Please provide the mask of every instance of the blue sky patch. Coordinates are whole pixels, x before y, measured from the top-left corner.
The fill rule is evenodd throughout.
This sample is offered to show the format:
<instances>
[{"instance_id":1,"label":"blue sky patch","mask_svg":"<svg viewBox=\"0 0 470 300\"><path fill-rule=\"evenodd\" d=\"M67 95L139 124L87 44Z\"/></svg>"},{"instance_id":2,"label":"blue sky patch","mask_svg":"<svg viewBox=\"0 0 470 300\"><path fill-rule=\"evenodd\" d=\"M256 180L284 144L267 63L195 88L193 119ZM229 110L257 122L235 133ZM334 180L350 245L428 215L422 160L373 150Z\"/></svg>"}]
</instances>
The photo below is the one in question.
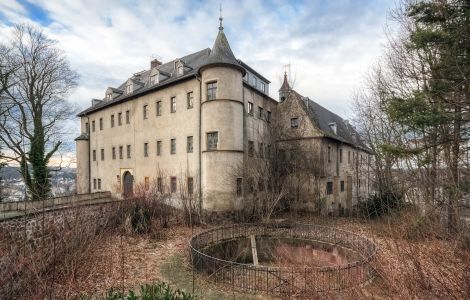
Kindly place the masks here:
<instances>
[{"instance_id":1,"label":"blue sky patch","mask_svg":"<svg viewBox=\"0 0 470 300\"><path fill-rule=\"evenodd\" d=\"M47 12L39 6L30 2L23 0L18 0L18 4L19 3L27 10L28 16L30 19L42 25L43 26L47 26L52 23L52 20L49 16Z\"/></svg>"}]
</instances>

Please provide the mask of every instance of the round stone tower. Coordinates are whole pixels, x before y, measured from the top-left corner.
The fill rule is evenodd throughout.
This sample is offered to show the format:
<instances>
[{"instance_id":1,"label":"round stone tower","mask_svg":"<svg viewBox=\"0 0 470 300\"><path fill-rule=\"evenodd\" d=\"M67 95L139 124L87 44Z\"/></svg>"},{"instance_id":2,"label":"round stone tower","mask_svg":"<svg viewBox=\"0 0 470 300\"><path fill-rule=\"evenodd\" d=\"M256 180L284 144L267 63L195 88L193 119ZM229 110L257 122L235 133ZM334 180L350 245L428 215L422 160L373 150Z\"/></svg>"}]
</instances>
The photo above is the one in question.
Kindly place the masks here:
<instances>
[{"instance_id":1,"label":"round stone tower","mask_svg":"<svg viewBox=\"0 0 470 300\"><path fill-rule=\"evenodd\" d=\"M218 34L210 53L200 68L199 73L201 77L201 162L201 184L204 210L213 211L223 211L239 209L239 204L236 203L236 192L237 178L235 170L242 164L244 155L244 114L243 91L243 77L246 71L235 58L223 30L221 18Z\"/></svg>"}]
</instances>

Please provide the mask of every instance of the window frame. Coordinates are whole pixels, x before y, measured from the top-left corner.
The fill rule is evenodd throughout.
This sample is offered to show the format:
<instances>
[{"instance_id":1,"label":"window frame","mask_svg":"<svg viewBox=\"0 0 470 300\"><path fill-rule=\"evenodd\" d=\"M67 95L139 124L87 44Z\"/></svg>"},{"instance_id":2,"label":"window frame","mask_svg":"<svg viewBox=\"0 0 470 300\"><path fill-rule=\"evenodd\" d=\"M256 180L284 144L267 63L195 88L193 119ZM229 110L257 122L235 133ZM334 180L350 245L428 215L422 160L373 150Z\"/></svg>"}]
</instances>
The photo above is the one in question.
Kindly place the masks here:
<instances>
[{"instance_id":1,"label":"window frame","mask_svg":"<svg viewBox=\"0 0 470 300\"><path fill-rule=\"evenodd\" d=\"M344 192L345 190L345 184L344 180L341 180L340 183L340 192Z\"/></svg>"},{"instance_id":2,"label":"window frame","mask_svg":"<svg viewBox=\"0 0 470 300\"><path fill-rule=\"evenodd\" d=\"M170 138L170 153L171 155L175 155L176 153L176 138L172 138L171 140Z\"/></svg>"},{"instance_id":3,"label":"window frame","mask_svg":"<svg viewBox=\"0 0 470 300\"><path fill-rule=\"evenodd\" d=\"M115 160L116 158L116 148L114 145L112 148L112 159Z\"/></svg>"},{"instance_id":4,"label":"window frame","mask_svg":"<svg viewBox=\"0 0 470 300\"><path fill-rule=\"evenodd\" d=\"M193 153L193 136L187 136L187 153Z\"/></svg>"},{"instance_id":5,"label":"window frame","mask_svg":"<svg viewBox=\"0 0 470 300\"><path fill-rule=\"evenodd\" d=\"M332 195L333 193L333 182L331 181L327 181L326 188L326 195Z\"/></svg>"},{"instance_id":6,"label":"window frame","mask_svg":"<svg viewBox=\"0 0 470 300\"><path fill-rule=\"evenodd\" d=\"M126 110L126 124L130 124L130 110Z\"/></svg>"},{"instance_id":7,"label":"window frame","mask_svg":"<svg viewBox=\"0 0 470 300\"><path fill-rule=\"evenodd\" d=\"M115 124L115 118L113 113L110 118L110 122L111 128L114 128Z\"/></svg>"},{"instance_id":8,"label":"window frame","mask_svg":"<svg viewBox=\"0 0 470 300\"><path fill-rule=\"evenodd\" d=\"M122 126L122 112L119 112L118 115L118 126Z\"/></svg>"},{"instance_id":9,"label":"window frame","mask_svg":"<svg viewBox=\"0 0 470 300\"><path fill-rule=\"evenodd\" d=\"M95 120L92 120L92 132L95 132L96 128L95 127Z\"/></svg>"},{"instance_id":10,"label":"window frame","mask_svg":"<svg viewBox=\"0 0 470 300\"><path fill-rule=\"evenodd\" d=\"M174 96L170 98L170 113L176 113L176 96Z\"/></svg>"},{"instance_id":11,"label":"window frame","mask_svg":"<svg viewBox=\"0 0 470 300\"><path fill-rule=\"evenodd\" d=\"M99 118L99 125L100 131L102 131L104 127L103 124L103 118Z\"/></svg>"},{"instance_id":12,"label":"window frame","mask_svg":"<svg viewBox=\"0 0 470 300\"><path fill-rule=\"evenodd\" d=\"M260 119L264 119L263 116L264 111L263 107L259 106L258 107L258 118Z\"/></svg>"},{"instance_id":13,"label":"window frame","mask_svg":"<svg viewBox=\"0 0 470 300\"><path fill-rule=\"evenodd\" d=\"M148 119L148 106L149 105L145 104L143 106L143 117L144 121L146 119Z\"/></svg>"},{"instance_id":14,"label":"window frame","mask_svg":"<svg viewBox=\"0 0 470 300\"><path fill-rule=\"evenodd\" d=\"M95 161L96 161L96 149L93 149L92 152L92 160Z\"/></svg>"},{"instance_id":15,"label":"window frame","mask_svg":"<svg viewBox=\"0 0 470 300\"><path fill-rule=\"evenodd\" d=\"M194 106L194 95L193 91L191 91L187 93L187 109L192 109Z\"/></svg>"},{"instance_id":16,"label":"window frame","mask_svg":"<svg viewBox=\"0 0 470 300\"><path fill-rule=\"evenodd\" d=\"M119 159L124 159L124 149L122 145L120 146L119 147Z\"/></svg>"},{"instance_id":17,"label":"window frame","mask_svg":"<svg viewBox=\"0 0 470 300\"><path fill-rule=\"evenodd\" d=\"M206 150L209 151L213 151L218 149L219 138L218 137L218 131L212 131L206 133ZM215 136L215 147L213 139Z\"/></svg>"},{"instance_id":18,"label":"window frame","mask_svg":"<svg viewBox=\"0 0 470 300\"><path fill-rule=\"evenodd\" d=\"M176 193L177 191L177 177L175 176L170 176L170 192L172 193Z\"/></svg>"},{"instance_id":19,"label":"window frame","mask_svg":"<svg viewBox=\"0 0 470 300\"><path fill-rule=\"evenodd\" d=\"M105 153L104 148L101 148L100 151L100 155L101 161L104 161L105 159Z\"/></svg>"},{"instance_id":20,"label":"window frame","mask_svg":"<svg viewBox=\"0 0 470 300\"><path fill-rule=\"evenodd\" d=\"M295 128L299 128L300 123L299 121L299 117L292 117L294 118L290 118L290 128L297 129Z\"/></svg>"},{"instance_id":21,"label":"window frame","mask_svg":"<svg viewBox=\"0 0 470 300\"><path fill-rule=\"evenodd\" d=\"M145 142L144 145L144 150L143 148L144 152L144 157L148 157L149 155L148 147L149 143L147 142Z\"/></svg>"},{"instance_id":22,"label":"window frame","mask_svg":"<svg viewBox=\"0 0 470 300\"><path fill-rule=\"evenodd\" d=\"M253 103L248 101L248 113L249 115L253 115Z\"/></svg>"},{"instance_id":23,"label":"window frame","mask_svg":"<svg viewBox=\"0 0 470 300\"><path fill-rule=\"evenodd\" d=\"M131 145L127 145L126 148L126 155L127 159L131 159L132 158L131 153Z\"/></svg>"},{"instance_id":24,"label":"window frame","mask_svg":"<svg viewBox=\"0 0 470 300\"><path fill-rule=\"evenodd\" d=\"M157 156L161 156L162 146L162 142L161 140L157 140L156 147Z\"/></svg>"},{"instance_id":25,"label":"window frame","mask_svg":"<svg viewBox=\"0 0 470 300\"><path fill-rule=\"evenodd\" d=\"M206 96L206 100L209 101L216 100L217 98L217 90L218 88L217 81L211 81L206 83L206 91L207 95Z\"/></svg>"}]
</instances>

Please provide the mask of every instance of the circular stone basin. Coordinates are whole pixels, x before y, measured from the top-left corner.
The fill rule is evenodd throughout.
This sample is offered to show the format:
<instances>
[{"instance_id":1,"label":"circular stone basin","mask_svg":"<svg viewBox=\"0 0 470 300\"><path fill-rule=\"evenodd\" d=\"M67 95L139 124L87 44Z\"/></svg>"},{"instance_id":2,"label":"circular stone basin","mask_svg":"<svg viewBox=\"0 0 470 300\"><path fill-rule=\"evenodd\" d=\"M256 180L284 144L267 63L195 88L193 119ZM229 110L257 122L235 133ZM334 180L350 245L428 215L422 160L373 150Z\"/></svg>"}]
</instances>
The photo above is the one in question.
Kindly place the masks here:
<instances>
[{"instance_id":1,"label":"circular stone basin","mask_svg":"<svg viewBox=\"0 0 470 300\"><path fill-rule=\"evenodd\" d=\"M236 224L206 231L192 237L190 243L191 261L195 270L207 275L209 279L219 282L244 291L276 295L297 294L305 294L350 288L366 282L374 277L374 272L370 265L374 258L376 249L374 244L366 238L356 234L330 227L307 224Z\"/></svg>"}]
</instances>

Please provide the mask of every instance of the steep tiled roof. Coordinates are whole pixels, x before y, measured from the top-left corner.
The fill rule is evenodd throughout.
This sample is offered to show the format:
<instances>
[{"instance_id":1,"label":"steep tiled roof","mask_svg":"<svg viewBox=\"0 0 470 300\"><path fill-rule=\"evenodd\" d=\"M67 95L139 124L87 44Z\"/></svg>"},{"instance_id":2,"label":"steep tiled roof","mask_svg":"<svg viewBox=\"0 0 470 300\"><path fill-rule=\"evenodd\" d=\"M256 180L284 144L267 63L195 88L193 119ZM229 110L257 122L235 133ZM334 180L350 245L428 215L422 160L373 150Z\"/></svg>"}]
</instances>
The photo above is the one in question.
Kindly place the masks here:
<instances>
[{"instance_id":1,"label":"steep tiled roof","mask_svg":"<svg viewBox=\"0 0 470 300\"><path fill-rule=\"evenodd\" d=\"M355 128L346 121L336 114L325 108L307 97L304 97L296 92L292 91L293 96L297 98L302 103L312 122L322 131L324 135L332 139L355 146L370 153L372 151L364 144ZM333 122L336 126L336 134L330 126Z\"/></svg>"},{"instance_id":2,"label":"steep tiled roof","mask_svg":"<svg viewBox=\"0 0 470 300\"><path fill-rule=\"evenodd\" d=\"M196 71L206 60L210 52L209 48L187 55L179 59L184 63L184 71L183 75L177 76L174 66L174 61L166 63L158 67L160 73L159 84L151 85L149 78L151 70L147 70L136 74L129 79L137 84L132 94L123 94L109 101L105 100L79 113L78 116L82 116L92 112L97 111L112 105L123 102L129 99L146 93L152 90L162 88L168 85L187 78L196 75ZM128 79L116 89L122 92L125 88Z\"/></svg>"}]
</instances>

